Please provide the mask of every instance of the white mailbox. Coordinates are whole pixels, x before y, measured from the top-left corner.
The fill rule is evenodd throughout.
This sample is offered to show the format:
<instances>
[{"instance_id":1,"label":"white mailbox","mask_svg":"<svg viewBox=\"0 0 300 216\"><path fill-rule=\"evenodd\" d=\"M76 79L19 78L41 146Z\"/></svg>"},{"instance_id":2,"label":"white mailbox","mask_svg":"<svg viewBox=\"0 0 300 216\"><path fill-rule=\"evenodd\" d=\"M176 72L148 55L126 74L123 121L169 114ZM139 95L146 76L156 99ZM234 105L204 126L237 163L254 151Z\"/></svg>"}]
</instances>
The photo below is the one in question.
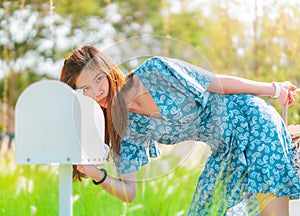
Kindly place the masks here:
<instances>
[{"instance_id":1,"label":"white mailbox","mask_svg":"<svg viewBox=\"0 0 300 216\"><path fill-rule=\"evenodd\" d=\"M15 142L16 164L59 164L59 212L61 216L72 215L72 164L101 164L105 162L109 151L108 146L104 143L105 131L105 122L103 113L99 105L93 100L76 92L66 84L62 82L54 80L42 80L31 85L23 91L17 101L15 119Z\"/></svg>"},{"instance_id":2,"label":"white mailbox","mask_svg":"<svg viewBox=\"0 0 300 216\"><path fill-rule=\"evenodd\" d=\"M15 135L16 141L16 164L49 164L53 163L66 164L100 164L105 162L108 151L108 147L104 142L105 129L103 112L98 104L90 98L77 93L65 83L54 80L42 80L31 85L21 94L17 102L16 109Z\"/></svg>"}]
</instances>

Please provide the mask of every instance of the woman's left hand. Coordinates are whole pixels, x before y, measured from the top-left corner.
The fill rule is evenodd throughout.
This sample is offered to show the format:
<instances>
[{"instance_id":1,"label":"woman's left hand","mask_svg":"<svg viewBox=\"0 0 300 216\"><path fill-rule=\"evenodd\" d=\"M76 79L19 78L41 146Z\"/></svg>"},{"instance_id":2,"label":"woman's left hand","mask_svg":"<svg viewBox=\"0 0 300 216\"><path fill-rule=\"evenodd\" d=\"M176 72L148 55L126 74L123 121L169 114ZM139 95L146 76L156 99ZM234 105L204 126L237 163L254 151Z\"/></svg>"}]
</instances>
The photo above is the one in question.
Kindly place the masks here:
<instances>
[{"instance_id":1,"label":"woman's left hand","mask_svg":"<svg viewBox=\"0 0 300 216\"><path fill-rule=\"evenodd\" d=\"M297 87L289 82L287 81L279 84L281 89L280 94L278 98L278 101L281 106L285 106L287 103L289 107L290 106L295 102L296 92Z\"/></svg>"}]
</instances>

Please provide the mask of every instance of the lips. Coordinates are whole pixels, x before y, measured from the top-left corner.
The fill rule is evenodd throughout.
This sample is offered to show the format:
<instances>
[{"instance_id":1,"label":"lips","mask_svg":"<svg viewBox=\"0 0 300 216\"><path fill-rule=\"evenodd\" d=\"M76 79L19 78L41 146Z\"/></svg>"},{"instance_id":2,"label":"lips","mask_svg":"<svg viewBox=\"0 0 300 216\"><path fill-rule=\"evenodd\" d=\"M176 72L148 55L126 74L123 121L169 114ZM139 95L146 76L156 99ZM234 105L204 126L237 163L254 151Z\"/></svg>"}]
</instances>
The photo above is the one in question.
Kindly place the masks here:
<instances>
[{"instance_id":1,"label":"lips","mask_svg":"<svg viewBox=\"0 0 300 216\"><path fill-rule=\"evenodd\" d=\"M98 103L105 104L107 99L107 97L106 97L102 98L102 99L98 101Z\"/></svg>"}]
</instances>

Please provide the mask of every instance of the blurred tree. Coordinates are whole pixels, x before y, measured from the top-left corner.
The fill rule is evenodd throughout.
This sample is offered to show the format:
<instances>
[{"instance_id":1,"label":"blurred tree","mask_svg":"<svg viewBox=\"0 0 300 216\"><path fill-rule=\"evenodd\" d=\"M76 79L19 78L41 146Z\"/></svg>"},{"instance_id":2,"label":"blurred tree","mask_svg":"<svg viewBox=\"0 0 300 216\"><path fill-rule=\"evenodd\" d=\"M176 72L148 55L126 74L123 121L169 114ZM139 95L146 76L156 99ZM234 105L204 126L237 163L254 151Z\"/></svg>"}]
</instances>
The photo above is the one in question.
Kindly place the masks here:
<instances>
[{"instance_id":1,"label":"blurred tree","mask_svg":"<svg viewBox=\"0 0 300 216\"><path fill-rule=\"evenodd\" d=\"M297 85L299 85L300 79L300 73L294 72L299 70L300 65L297 61L297 53L299 53L299 48L298 44L299 36L299 28L300 18L299 9L290 3L277 0L273 0L273 4L263 4L260 2L259 16L257 13L253 24L255 33L247 53L249 57L247 58L252 60L253 64L249 64L250 78L266 81L283 81L288 80ZM299 98L294 106L289 108L289 122L293 124L299 123L300 109ZM276 102L272 101L278 111L283 110ZM258 6L256 6L256 10L258 10Z\"/></svg>"},{"instance_id":2,"label":"blurred tree","mask_svg":"<svg viewBox=\"0 0 300 216\"><path fill-rule=\"evenodd\" d=\"M203 50L214 68L216 73L222 73L236 75L245 76L246 71L242 59L244 53L239 50L244 50L245 45L243 39L243 26L241 22L238 18L231 15L230 8L239 5L234 1L226 1L216 0L211 2L210 11L211 9L210 16L203 17L202 24L204 30L202 38L205 42L205 46Z\"/></svg>"},{"instance_id":3,"label":"blurred tree","mask_svg":"<svg viewBox=\"0 0 300 216\"><path fill-rule=\"evenodd\" d=\"M12 98L14 99L12 103L14 108L16 104L18 96L22 93L23 89L24 91L29 85L42 79L50 79L49 75L45 74L39 74L32 72L25 72L21 73L14 73L15 78L14 82L14 90L16 97ZM1 99L3 97L4 79L0 80L0 95ZM11 73L9 74L5 75L7 76L11 76L13 74ZM7 78L7 80L11 81L10 77ZM11 85L10 81L8 84ZM10 93L9 91L8 94Z\"/></svg>"},{"instance_id":4,"label":"blurred tree","mask_svg":"<svg viewBox=\"0 0 300 216\"><path fill-rule=\"evenodd\" d=\"M35 7L39 9L40 4L32 0L33 7L25 6L25 1L19 2L4 1L0 10L0 16L3 21L1 24L0 35L3 35L1 42L0 51L3 55L1 63L6 66L6 71L2 71L6 74L1 74L2 78L4 78L2 91L1 92L1 99L3 99L2 113L4 117L4 125L8 125L3 127L4 133L6 130L10 131L14 130L13 125L13 117L11 110L13 109L16 98L16 73L24 71L28 69L25 59L30 61L28 57L33 58L32 54L34 50L38 49L36 42L41 38L41 32L43 28L43 23L39 22L39 14L35 11L30 9Z\"/></svg>"},{"instance_id":5,"label":"blurred tree","mask_svg":"<svg viewBox=\"0 0 300 216\"><path fill-rule=\"evenodd\" d=\"M163 27L163 22L161 12L163 0L152 1L150 0L126 0L128 1L121 0L111 1L111 5L117 8L117 10L120 15L119 21L114 23L114 27L118 30L122 39L134 36L139 36L145 34L159 33L161 35L161 31Z\"/></svg>"}]
</instances>

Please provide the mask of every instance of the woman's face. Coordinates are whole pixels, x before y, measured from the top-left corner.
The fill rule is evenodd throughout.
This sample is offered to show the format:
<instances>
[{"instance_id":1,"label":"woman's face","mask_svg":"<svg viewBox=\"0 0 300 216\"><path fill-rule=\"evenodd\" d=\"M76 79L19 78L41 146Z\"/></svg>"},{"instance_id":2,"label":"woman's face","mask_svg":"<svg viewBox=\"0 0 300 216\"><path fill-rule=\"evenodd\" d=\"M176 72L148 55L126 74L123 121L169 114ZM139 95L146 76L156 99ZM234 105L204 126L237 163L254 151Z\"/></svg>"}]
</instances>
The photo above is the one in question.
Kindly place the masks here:
<instances>
[{"instance_id":1,"label":"woman's face","mask_svg":"<svg viewBox=\"0 0 300 216\"><path fill-rule=\"evenodd\" d=\"M107 106L107 98L109 91L109 82L106 74L102 72L100 72L93 70L83 70L78 77L76 81L76 91L82 92L85 95L93 99L102 107L106 108Z\"/></svg>"}]
</instances>

